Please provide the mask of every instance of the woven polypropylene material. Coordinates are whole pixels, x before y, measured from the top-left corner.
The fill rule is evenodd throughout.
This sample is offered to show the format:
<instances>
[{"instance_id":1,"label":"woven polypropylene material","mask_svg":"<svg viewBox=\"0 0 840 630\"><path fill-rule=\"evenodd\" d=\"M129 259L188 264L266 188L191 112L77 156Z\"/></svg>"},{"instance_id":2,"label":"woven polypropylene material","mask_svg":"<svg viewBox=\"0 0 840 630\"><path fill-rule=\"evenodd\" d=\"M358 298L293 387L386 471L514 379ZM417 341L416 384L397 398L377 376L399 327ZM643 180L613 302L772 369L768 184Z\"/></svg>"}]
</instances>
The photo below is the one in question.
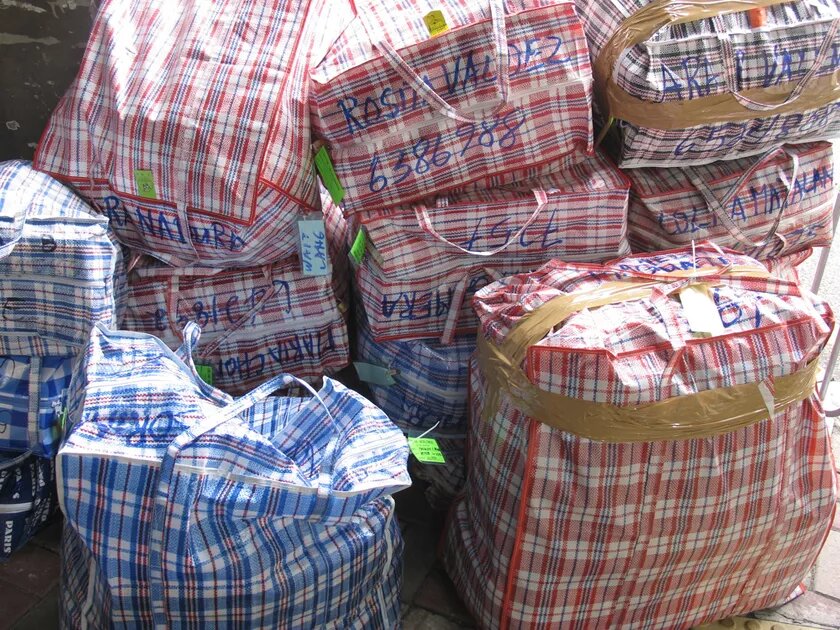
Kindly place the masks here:
<instances>
[{"instance_id":1,"label":"woven polypropylene material","mask_svg":"<svg viewBox=\"0 0 840 630\"><path fill-rule=\"evenodd\" d=\"M31 451L16 455L3 454L0 458L0 529L3 533L0 559L4 560L27 543L49 520L57 510L58 503L55 489L55 472L52 460L34 455Z\"/></svg>"},{"instance_id":2,"label":"woven polypropylene material","mask_svg":"<svg viewBox=\"0 0 840 630\"><path fill-rule=\"evenodd\" d=\"M123 243L177 266L196 264L214 267L263 265L292 255L298 250L294 221L318 208L318 190L311 159L307 69L311 55L329 26L323 0L276 0L269 3L253 0L232 5L204 0L175 0L163 10L156 1L104 0L98 10L79 73L51 117L36 151L36 167L69 182L111 220L111 225Z\"/></svg>"},{"instance_id":3,"label":"woven polypropylene material","mask_svg":"<svg viewBox=\"0 0 840 630\"><path fill-rule=\"evenodd\" d=\"M468 365L476 344L474 335L458 336L448 345L420 340L395 340L378 343L373 338L363 314L357 314L357 360L374 365L389 372L394 382L390 386L368 382L374 401L409 437L423 436L436 438L446 460L444 464L427 464L415 460L411 466L412 474L430 484L425 493L431 507L443 510L462 488L466 474L464 463L465 438L467 429Z\"/></svg>"},{"instance_id":4,"label":"woven polypropylene material","mask_svg":"<svg viewBox=\"0 0 840 630\"><path fill-rule=\"evenodd\" d=\"M311 106L315 135L325 142L346 195L343 205L349 211L389 207L478 181L484 188L522 180L525 173L537 174L557 170L592 151L591 71L586 41L572 2L551 0L507 0L503 1L509 92L501 109L497 85L500 68L489 3L478 3L459 0L403 0L387 2L366 0L354 3L357 15L350 14L350 5L335 8L331 18L345 23L344 30L312 72ZM406 71L415 75L411 81L389 64L376 42L378 38L390 43L407 64ZM442 11L450 30L431 37L423 16L434 10ZM450 117L422 95L429 88L462 114L461 119Z\"/></svg>"},{"instance_id":5,"label":"woven polypropylene material","mask_svg":"<svg viewBox=\"0 0 840 630\"><path fill-rule=\"evenodd\" d=\"M77 611L101 605L90 597L109 597L111 627L169 627L202 628L211 625L238 628L370 628L388 630L398 625L402 543L391 494L408 486L406 439L381 411L357 394L326 377L317 398L265 397L288 378L273 380L236 401L201 381L193 369L151 335L111 331L96 327L71 388L70 431L58 455L62 510L95 564L94 583L108 586L79 592ZM65 583L85 583L83 578L68 576Z\"/></svg>"},{"instance_id":6,"label":"woven polypropylene material","mask_svg":"<svg viewBox=\"0 0 840 630\"><path fill-rule=\"evenodd\" d=\"M110 627L111 611L111 602L107 584L96 562L82 540L72 527L65 521L61 542L61 572L59 598L59 622L61 628L73 629L85 627L90 629L103 630Z\"/></svg>"},{"instance_id":7,"label":"woven polypropylene material","mask_svg":"<svg viewBox=\"0 0 840 630\"><path fill-rule=\"evenodd\" d=\"M451 513L446 535L445 566L480 627L635 628L645 626L681 629L783 602L807 574L829 532L837 492L823 411L816 393L767 419L734 431L699 439L599 443L555 428L521 412L505 392L489 391L483 365L474 364L470 377L473 421L470 425L467 489ZM576 398L626 406L737 384L763 382L801 369L815 359L830 335L833 317L827 304L781 281L757 279L720 289L718 307L728 335L693 338L678 305L642 299L579 312L529 349L526 368L530 380L542 389ZM728 251L720 254L702 247L694 260L690 250L628 259L602 269L582 269L554 262L531 274L506 279L483 290L475 300L485 336L499 344L522 317L556 294L596 289L606 281L657 276L695 266L747 263L750 259ZM664 320L676 323L671 337L686 340L685 361L678 364L670 386L661 383L666 363L675 350L661 333Z\"/></svg>"},{"instance_id":8,"label":"woven polypropylene material","mask_svg":"<svg viewBox=\"0 0 840 630\"><path fill-rule=\"evenodd\" d=\"M790 281L796 284L800 284L799 266L813 254L813 250L809 248L800 251L796 253L787 255L780 258L770 258L763 261L763 263L773 275L781 279Z\"/></svg>"},{"instance_id":9,"label":"woven polypropylene material","mask_svg":"<svg viewBox=\"0 0 840 630\"><path fill-rule=\"evenodd\" d=\"M736 183L760 158L745 158L680 169L649 168L628 170L627 175L633 183L628 218L631 245L635 251L655 251L689 245L692 240L710 239L722 246L729 247L761 259L795 253L806 248L831 245L834 203L836 195L833 172L833 147L828 142L786 147L786 151L799 159L798 173L788 192L791 174L791 158L785 154L777 156L756 171L722 209L747 240L757 244L767 240L766 246L754 247L739 240L730 233L694 185L689 174L707 184L717 200L723 200ZM767 236L780 212L782 216L774 239Z\"/></svg>"},{"instance_id":10,"label":"woven polypropylene material","mask_svg":"<svg viewBox=\"0 0 840 630\"><path fill-rule=\"evenodd\" d=\"M0 162L0 306L2 313L0 338L0 449L19 452L30 450L45 456L54 455L60 436L59 420L63 393L69 382L72 359L87 340L90 329L97 320L115 325L119 307L125 296L125 274L120 251L108 230L106 219L95 215L87 205L67 188L47 175L33 170L27 161Z\"/></svg>"},{"instance_id":11,"label":"woven polypropylene material","mask_svg":"<svg viewBox=\"0 0 840 630\"><path fill-rule=\"evenodd\" d=\"M416 436L436 427L429 436L466 436L468 362L476 344L474 335L458 336L449 346L422 340L399 340L376 342L362 314L357 317L357 360L378 366L390 372L394 383L390 385L368 383L376 403L400 428L410 435Z\"/></svg>"},{"instance_id":12,"label":"woven polypropylene material","mask_svg":"<svg viewBox=\"0 0 840 630\"><path fill-rule=\"evenodd\" d=\"M468 267L486 260L457 249L453 244L473 252L499 251L491 257L493 262L509 261L523 268L536 268L551 257L569 261L598 262L627 254L627 214L629 183L626 177L601 154L597 154L560 172L512 185L488 189L473 187L458 192L438 195L409 206L358 214L349 220L355 229L364 228L368 242L384 274L392 278L425 277L444 268ZM423 211L428 218L428 226L423 219Z\"/></svg>"},{"instance_id":13,"label":"woven polypropylene material","mask_svg":"<svg viewBox=\"0 0 840 630\"><path fill-rule=\"evenodd\" d=\"M4 451L22 452L31 448L40 455L53 455L61 438L60 419L65 404L64 395L71 381L73 357L48 356L38 357L6 355L0 358L0 428L0 445Z\"/></svg>"},{"instance_id":14,"label":"woven polypropylene material","mask_svg":"<svg viewBox=\"0 0 840 630\"><path fill-rule=\"evenodd\" d=\"M766 7L765 26L753 30L748 12L729 13L716 20L705 19L661 28L645 42L630 49L621 57L613 76L619 87L631 95L651 103L686 101L732 91L726 80L715 20L724 28L733 46L736 68L737 90L772 87L782 83L796 84L812 67L832 21L840 15L837 3L833 1L822 3L798 1ZM665 130L622 123L618 127L620 139L620 167L657 166L685 166L761 153L784 142L801 142L833 138L840 130L840 121L836 102L825 106L786 114L764 115L758 111L752 120ZM583 0L578 6L592 56L596 57L626 17L648 4L650 0ZM819 78L835 72L840 58L835 52L836 40L815 76Z\"/></svg>"},{"instance_id":15,"label":"woven polypropylene material","mask_svg":"<svg viewBox=\"0 0 840 630\"><path fill-rule=\"evenodd\" d=\"M427 501L432 508L441 512L447 511L455 498L464 488L467 474L466 467L466 438L435 438L439 448L445 459L443 464L421 462L415 459L411 463L410 470L413 478L418 479L428 484L424 492Z\"/></svg>"},{"instance_id":16,"label":"woven polypropylene material","mask_svg":"<svg viewBox=\"0 0 840 630\"><path fill-rule=\"evenodd\" d=\"M242 394L278 373L287 372L313 382L325 373L332 373L346 366L349 361L349 344L347 326L336 296L331 276L304 276L296 259L262 268L246 268L208 274L195 269L190 273L151 262L134 270L130 276L128 305L120 327L157 335L173 350L181 345L183 328L189 320L199 325L204 333L193 355L196 363L212 367L214 386L232 394ZM346 266L346 259L338 262Z\"/></svg>"},{"instance_id":17,"label":"woven polypropylene material","mask_svg":"<svg viewBox=\"0 0 840 630\"><path fill-rule=\"evenodd\" d=\"M472 256L441 242L420 227L414 211L407 208L351 219L352 225L370 227L370 243L363 263L356 268L355 278L361 301L375 339L380 340L418 338L447 340L451 332L473 334L477 323L470 305L471 297L478 289L499 278L535 268L551 258L584 262L599 262L630 253L626 236L626 216L629 181L600 155L585 161L561 173L504 189L481 190L474 188L443 202L438 209L435 199L427 200L432 221L449 240L468 249L487 251L511 239L511 247L489 257ZM548 200L543 210L521 237L513 238L517 228L525 223L536 208L535 190L544 191Z\"/></svg>"}]
</instances>

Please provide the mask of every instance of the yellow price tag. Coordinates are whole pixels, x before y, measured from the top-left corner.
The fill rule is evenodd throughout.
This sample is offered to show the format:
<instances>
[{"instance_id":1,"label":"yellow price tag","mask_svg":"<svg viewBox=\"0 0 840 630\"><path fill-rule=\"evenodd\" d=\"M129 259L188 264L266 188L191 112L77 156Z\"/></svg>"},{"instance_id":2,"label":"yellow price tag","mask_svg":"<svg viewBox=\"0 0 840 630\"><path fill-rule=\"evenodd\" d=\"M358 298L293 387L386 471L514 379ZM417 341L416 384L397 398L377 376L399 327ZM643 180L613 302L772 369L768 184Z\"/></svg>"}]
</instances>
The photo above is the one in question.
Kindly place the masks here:
<instances>
[{"instance_id":1,"label":"yellow price tag","mask_svg":"<svg viewBox=\"0 0 840 630\"><path fill-rule=\"evenodd\" d=\"M438 10L434 10L425 15L423 19L428 29L430 36L433 37L449 30L449 29L442 11Z\"/></svg>"}]
</instances>

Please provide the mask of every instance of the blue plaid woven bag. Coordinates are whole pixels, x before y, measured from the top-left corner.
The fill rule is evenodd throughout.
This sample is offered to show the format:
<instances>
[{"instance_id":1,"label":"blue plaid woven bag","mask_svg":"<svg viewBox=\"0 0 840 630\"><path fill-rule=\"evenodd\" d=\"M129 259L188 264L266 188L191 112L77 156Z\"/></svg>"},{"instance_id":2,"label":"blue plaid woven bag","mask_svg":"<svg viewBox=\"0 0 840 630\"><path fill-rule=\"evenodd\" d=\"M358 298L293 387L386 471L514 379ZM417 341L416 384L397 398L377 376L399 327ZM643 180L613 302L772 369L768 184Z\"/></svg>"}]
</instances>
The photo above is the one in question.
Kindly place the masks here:
<instances>
[{"instance_id":1,"label":"blue plaid woven bag","mask_svg":"<svg viewBox=\"0 0 840 630\"><path fill-rule=\"evenodd\" d=\"M54 468L50 459L37 456L29 451L18 455L4 453L0 453L0 531L2 535L2 545L0 549L0 558L5 559L25 544L50 518L55 512L57 505L55 489Z\"/></svg>"},{"instance_id":2,"label":"blue plaid woven bag","mask_svg":"<svg viewBox=\"0 0 840 630\"><path fill-rule=\"evenodd\" d=\"M412 475L430 484L425 493L430 505L437 509L444 509L463 486L466 476L464 455L467 429L469 360L476 346L475 335L456 336L451 344L445 346L435 341L410 339L406 340L376 342L363 313L357 308L357 346L355 367L359 378L369 386L375 402L407 435L415 437L422 435L435 438L446 460L444 464L427 464L415 460L412 464Z\"/></svg>"},{"instance_id":3,"label":"blue plaid woven bag","mask_svg":"<svg viewBox=\"0 0 840 630\"><path fill-rule=\"evenodd\" d=\"M355 367L360 379L368 384L377 405L405 432L414 435L427 431L436 425L434 433L454 437L466 436L469 359L476 346L475 335L458 336L448 345L429 340L406 339L380 342L376 341L361 309L357 309L357 346Z\"/></svg>"},{"instance_id":4,"label":"blue plaid woven bag","mask_svg":"<svg viewBox=\"0 0 840 630\"><path fill-rule=\"evenodd\" d=\"M399 627L402 541L391 494L411 484L406 469L408 450L405 438L377 407L328 377L319 391L288 375L279 375L237 400L201 381L189 357L198 339L198 327L191 323L185 328L185 343L176 354L155 337L141 333L113 332L98 324L76 370L70 391L69 430L57 458L61 505L72 530L68 558L92 560L83 567L64 566L64 585L78 589L61 613L66 627L81 627L91 614L105 626L104 617L94 611L110 608L109 626L121 628L356 628L389 630ZM269 397L274 390L296 382L314 394L309 398Z\"/></svg>"},{"instance_id":5,"label":"blue plaid woven bag","mask_svg":"<svg viewBox=\"0 0 840 630\"><path fill-rule=\"evenodd\" d=\"M49 457L55 454L60 436L59 420L63 394L69 385L73 358L83 346L95 321L116 323L118 303L124 299L125 281L120 250L109 233L107 219L93 214L85 203L69 189L45 174L33 170L27 161L0 162L0 307L2 314L0 329L0 450L19 453L31 450L35 454Z\"/></svg>"}]
</instances>

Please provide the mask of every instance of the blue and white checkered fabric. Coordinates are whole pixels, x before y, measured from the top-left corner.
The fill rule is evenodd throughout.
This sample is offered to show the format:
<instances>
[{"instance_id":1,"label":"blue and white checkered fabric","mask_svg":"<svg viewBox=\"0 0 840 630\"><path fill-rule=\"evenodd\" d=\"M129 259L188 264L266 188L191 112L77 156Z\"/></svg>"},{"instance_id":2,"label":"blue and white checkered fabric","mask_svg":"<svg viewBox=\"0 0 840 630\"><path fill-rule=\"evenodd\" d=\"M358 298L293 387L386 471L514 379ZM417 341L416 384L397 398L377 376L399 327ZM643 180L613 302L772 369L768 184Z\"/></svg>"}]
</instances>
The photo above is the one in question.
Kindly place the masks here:
<instances>
[{"instance_id":1,"label":"blue and white checkered fabric","mask_svg":"<svg viewBox=\"0 0 840 630\"><path fill-rule=\"evenodd\" d=\"M96 215L72 191L45 174L33 170L27 161L0 162L0 367L0 450L21 451L32 449L36 455L53 456L60 438L59 415L62 393L68 387L72 359L84 345L94 322L116 323L117 304L125 297L125 276L120 249L109 233L107 219Z\"/></svg>"},{"instance_id":2,"label":"blue and white checkered fabric","mask_svg":"<svg viewBox=\"0 0 840 630\"><path fill-rule=\"evenodd\" d=\"M0 454L0 532L2 532L2 545L0 545L0 559L6 559L25 544L49 519L56 512L57 504L55 489L55 474L52 460L34 455L31 451L17 455Z\"/></svg>"},{"instance_id":3,"label":"blue and white checkered fabric","mask_svg":"<svg viewBox=\"0 0 840 630\"><path fill-rule=\"evenodd\" d=\"M357 309L357 357L359 361L379 367L390 373L393 384L385 385L367 381L375 402L408 436L424 435L436 438L446 460L445 464L429 464L413 460L411 468L413 476L430 484L425 493L431 507L444 510L463 486L466 478L465 453L468 413L468 389L469 361L476 345L475 335L456 336L449 346L426 340L412 340L375 342L361 309Z\"/></svg>"},{"instance_id":4,"label":"blue and white checkered fabric","mask_svg":"<svg viewBox=\"0 0 840 630\"><path fill-rule=\"evenodd\" d=\"M368 382L375 402L401 429L410 435L418 435L439 424L429 436L465 437L466 433L468 389L469 359L476 346L476 335L457 336L450 345L444 345L434 341L410 339L395 341L376 342L363 313L357 308L357 360L389 370L394 382L391 386Z\"/></svg>"},{"instance_id":5,"label":"blue and white checkered fabric","mask_svg":"<svg viewBox=\"0 0 840 630\"><path fill-rule=\"evenodd\" d=\"M175 354L155 337L141 333L111 332L98 323L75 372L70 394L70 428L57 458L61 504L68 521L96 563L87 580L65 573L65 584L94 584L78 593L77 615L63 611L68 627L80 627L82 611L100 606L89 598L106 593L95 585L106 583L111 608L110 623L117 628L356 628L389 630L399 626L402 543L391 494L411 484L406 469L408 450L404 436L374 404L327 377L318 393L311 398L268 397L273 391L294 381L282 374L237 400L203 382L187 358L198 339L198 326L188 324L185 345Z\"/></svg>"}]
</instances>

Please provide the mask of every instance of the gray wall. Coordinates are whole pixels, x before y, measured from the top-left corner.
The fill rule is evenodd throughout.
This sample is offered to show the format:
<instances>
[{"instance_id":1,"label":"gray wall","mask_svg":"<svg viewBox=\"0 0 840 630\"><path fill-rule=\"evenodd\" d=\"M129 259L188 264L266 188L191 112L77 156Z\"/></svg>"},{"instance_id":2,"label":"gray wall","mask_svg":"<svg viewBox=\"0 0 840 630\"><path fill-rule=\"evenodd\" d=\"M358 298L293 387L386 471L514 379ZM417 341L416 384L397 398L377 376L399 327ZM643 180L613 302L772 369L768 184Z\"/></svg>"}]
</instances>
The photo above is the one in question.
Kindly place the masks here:
<instances>
[{"instance_id":1,"label":"gray wall","mask_svg":"<svg viewBox=\"0 0 840 630\"><path fill-rule=\"evenodd\" d=\"M31 159L36 144L52 110L77 72L86 43L90 26L90 0L0 0L0 161L18 157Z\"/></svg>"}]
</instances>

